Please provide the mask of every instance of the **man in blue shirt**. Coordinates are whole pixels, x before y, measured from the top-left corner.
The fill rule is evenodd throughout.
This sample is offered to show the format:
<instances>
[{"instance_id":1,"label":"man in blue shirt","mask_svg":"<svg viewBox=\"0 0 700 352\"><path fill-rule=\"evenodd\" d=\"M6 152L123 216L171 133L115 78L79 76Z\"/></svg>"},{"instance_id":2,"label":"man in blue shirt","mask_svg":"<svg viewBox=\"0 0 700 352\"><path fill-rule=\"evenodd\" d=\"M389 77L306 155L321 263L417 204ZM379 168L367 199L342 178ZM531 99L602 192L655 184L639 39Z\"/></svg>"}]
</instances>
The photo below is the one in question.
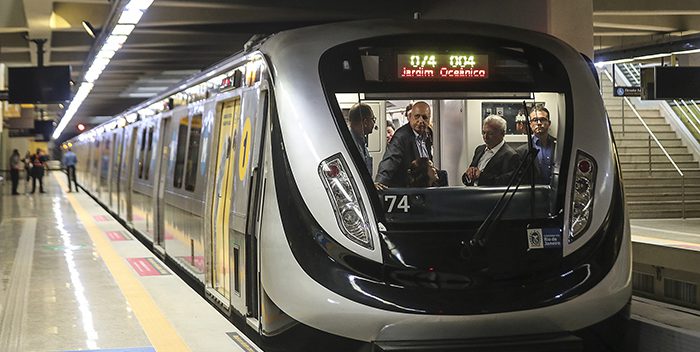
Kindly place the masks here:
<instances>
[{"instance_id":1,"label":"man in blue shirt","mask_svg":"<svg viewBox=\"0 0 700 352\"><path fill-rule=\"evenodd\" d=\"M536 167L535 172L535 183L540 184L550 184L554 162L554 153L557 139L547 133L551 124L549 111L545 108L541 106L537 106L530 112L530 125L533 133L532 140L533 147L537 152L535 163ZM526 143L517 148L518 153L523 157L526 155L528 148Z\"/></svg>"},{"instance_id":2,"label":"man in blue shirt","mask_svg":"<svg viewBox=\"0 0 700 352\"><path fill-rule=\"evenodd\" d=\"M64 154L62 162L64 167L65 167L68 179L68 184L69 188L68 192L71 192L71 179L75 186L75 191L78 192L78 187L76 177L75 169L77 162L77 157L75 153L69 148Z\"/></svg>"}]
</instances>

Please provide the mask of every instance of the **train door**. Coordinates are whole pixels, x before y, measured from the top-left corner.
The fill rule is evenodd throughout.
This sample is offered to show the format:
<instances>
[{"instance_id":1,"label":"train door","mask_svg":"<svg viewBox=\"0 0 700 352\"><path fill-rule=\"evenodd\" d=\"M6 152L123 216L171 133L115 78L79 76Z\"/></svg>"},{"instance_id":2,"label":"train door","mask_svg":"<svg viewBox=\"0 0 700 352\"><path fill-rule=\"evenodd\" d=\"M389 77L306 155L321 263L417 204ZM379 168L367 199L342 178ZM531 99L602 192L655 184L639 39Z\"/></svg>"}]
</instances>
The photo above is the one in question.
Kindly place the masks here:
<instances>
[{"instance_id":1,"label":"train door","mask_svg":"<svg viewBox=\"0 0 700 352\"><path fill-rule=\"evenodd\" d=\"M217 120L219 124L219 134L215 157L215 175L212 199L211 222L212 236L209 263L211 282L209 289L213 290L221 302L227 305L231 298L230 257L229 248L229 216L232 174L232 147L235 137L234 133L238 128L240 121L241 100L239 96L224 102L220 107L220 116Z\"/></svg>"},{"instance_id":2,"label":"train door","mask_svg":"<svg viewBox=\"0 0 700 352\"><path fill-rule=\"evenodd\" d=\"M250 181L247 209L245 257L245 267L246 304L249 317L255 318L255 321L247 320L255 328L259 328L260 324L257 320L260 314L259 269L259 232L261 220L261 200L264 193L265 184L262 159L264 142L265 137L264 133L268 115L269 103L269 90L262 90L259 95L258 108L255 119L252 123L252 133L253 141L247 168L250 174L245 177Z\"/></svg>"},{"instance_id":3,"label":"train door","mask_svg":"<svg viewBox=\"0 0 700 352\"><path fill-rule=\"evenodd\" d=\"M267 93L263 93L258 89L244 91L240 126L236 128L234 134L239 137L234 138L232 174L233 194L230 225L232 277L231 276L233 290L231 300L233 307L240 315L253 318L249 323L257 328L258 306L257 291L257 245L255 235L255 226L249 226L251 222L255 220L255 216L248 217L255 203L254 198L255 192L250 192L256 188L258 167L257 159L254 154L259 150L261 129L257 123L262 121L259 114L263 109L258 105L265 100Z\"/></svg>"},{"instance_id":4,"label":"train door","mask_svg":"<svg viewBox=\"0 0 700 352\"><path fill-rule=\"evenodd\" d=\"M165 187L167 176L168 165L170 158L170 148L168 135L169 133L170 118L164 116L160 121L158 140L159 152L160 158L157 158L157 169L154 178L155 183L154 186L154 209L156 225L155 227L154 248L164 255L165 251L164 247L165 243L164 212L165 202Z\"/></svg>"},{"instance_id":5,"label":"train door","mask_svg":"<svg viewBox=\"0 0 700 352\"><path fill-rule=\"evenodd\" d=\"M115 212L118 212L118 183L120 165L121 147L121 129L117 132L114 132L112 136L112 151L110 160L109 181L108 190L109 188L109 208Z\"/></svg>"},{"instance_id":6,"label":"train door","mask_svg":"<svg viewBox=\"0 0 700 352\"><path fill-rule=\"evenodd\" d=\"M126 214L125 219L130 222L133 222L131 191L133 187L133 181L136 145L138 138L138 127L132 127L128 134L128 144L125 161L125 175L125 189L121 191L123 195L122 208L120 210L120 214Z\"/></svg>"},{"instance_id":7,"label":"train door","mask_svg":"<svg viewBox=\"0 0 700 352\"><path fill-rule=\"evenodd\" d=\"M124 128L120 128L115 134L115 146L114 150L115 156L113 164L114 168L112 174L112 203L113 211L120 216L124 215L120 211L122 185L121 181L122 163L123 153L126 135L126 131Z\"/></svg>"}]
</instances>

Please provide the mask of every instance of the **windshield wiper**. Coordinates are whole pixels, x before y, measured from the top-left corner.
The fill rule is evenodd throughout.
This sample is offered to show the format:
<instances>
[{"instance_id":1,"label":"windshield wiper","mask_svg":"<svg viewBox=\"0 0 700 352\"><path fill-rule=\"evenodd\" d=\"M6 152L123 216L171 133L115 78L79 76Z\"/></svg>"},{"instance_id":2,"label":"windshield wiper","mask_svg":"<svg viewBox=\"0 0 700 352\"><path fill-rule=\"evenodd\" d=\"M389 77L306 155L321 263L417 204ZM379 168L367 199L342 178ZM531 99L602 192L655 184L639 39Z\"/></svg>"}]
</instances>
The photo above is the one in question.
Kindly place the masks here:
<instances>
[{"instance_id":1,"label":"windshield wiper","mask_svg":"<svg viewBox=\"0 0 700 352\"><path fill-rule=\"evenodd\" d=\"M534 217L535 201L535 178L534 159L538 152L532 145L532 132L530 124L530 119L526 103L523 100L523 107L525 112L528 150L527 153L511 177L508 185L498 201L486 218L479 227L468 243L462 243L471 247L484 247L491 233L490 230L492 226L502 215L519 188L528 169L530 170L531 192L531 217ZM508 198L508 194L515 184L515 187Z\"/></svg>"}]
</instances>

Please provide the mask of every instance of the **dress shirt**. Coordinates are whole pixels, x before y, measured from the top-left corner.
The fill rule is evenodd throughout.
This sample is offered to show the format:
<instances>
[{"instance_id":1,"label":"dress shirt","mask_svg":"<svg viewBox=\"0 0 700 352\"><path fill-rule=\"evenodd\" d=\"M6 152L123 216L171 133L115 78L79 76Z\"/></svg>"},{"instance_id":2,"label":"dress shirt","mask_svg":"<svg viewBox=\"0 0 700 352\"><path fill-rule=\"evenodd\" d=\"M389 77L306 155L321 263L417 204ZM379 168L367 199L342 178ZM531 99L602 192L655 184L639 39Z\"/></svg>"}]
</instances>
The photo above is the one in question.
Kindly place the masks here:
<instances>
[{"instance_id":1,"label":"dress shirt","mask_svg":"<svg viewBox=\"0 0 700 352\"><path fill-rule=\"evenodd\" d=\"M554 148L553 138L548 138L548 144L546 147L542 145L540 138L536 135L533 135L532 140L534 148L538 150L537 157L537 162L540 172L540 183L549 183L551 179L554 155L553 156Z\"/></svg>"},{"instance_id":2,"label":"dress shirt","mask_svg":"<svg viewBox=\"0 0 700 352\"><path fill-rule=\"evenodd\" d=\"M413 131L415 138L417 149L421 158L430 158L425 141L426 135L426 134L421 135Z\"/></svg>"},{"instance_id":3,"label":"dress shirt","mask_svg":"<svg viewBox=\"0 0 700 352\"><path fill-rule=\"evenodd\" d=\"M481 157L478 163L478 167L479 171L483 171L486 167L488 163L498 151L502 148L505 143L505 140L503 140L493 148L488 148L488 145L485 149L484 153Z\"/></svg>"}]
</instances>

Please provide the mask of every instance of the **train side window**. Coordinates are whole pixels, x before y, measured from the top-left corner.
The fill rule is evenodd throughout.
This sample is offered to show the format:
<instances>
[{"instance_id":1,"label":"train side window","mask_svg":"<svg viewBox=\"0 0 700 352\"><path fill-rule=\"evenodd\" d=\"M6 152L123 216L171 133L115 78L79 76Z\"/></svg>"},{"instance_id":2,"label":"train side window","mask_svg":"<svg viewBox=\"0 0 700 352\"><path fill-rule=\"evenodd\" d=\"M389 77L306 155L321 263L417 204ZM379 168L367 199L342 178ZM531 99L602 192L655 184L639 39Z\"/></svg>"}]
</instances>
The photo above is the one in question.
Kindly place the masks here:
<instances>
[{"instance_id":1,"label":"train side window","mask_svg":"<svg viewBox=\"0 0 700 352\"><path fill-rule=\"evenodd\" d=\"M147 180L149 179L150 166L152 161L153 137L153 127L148 127L147 142L147 149L145 161L144 179Z\"/></svg>"},{"instance_id":2,"label":"train side window","mask_svg":"<svg viewBox=\"0 0 700 352\"><path fill-rule=\"evenodd\" d=\"M187 158L185 174L185 189L188 191L194 191L195 189L198 165L200 142L202 123L202 115L199 114L192 117L190 131L188 146Z\"/></svg>"},{"instance_id":3,"label":"train side window","mask_svg":"<svg viewBox=\"0 0 700 352\"><path fill-rule=\"evenodd\" d=\"M176 151L176 159L174 176L173 181L173 186L176 188L181 188L182 186L183 174L185 162L187 147L188 117L180 118Z\"/></svg>"}]
</instances>

